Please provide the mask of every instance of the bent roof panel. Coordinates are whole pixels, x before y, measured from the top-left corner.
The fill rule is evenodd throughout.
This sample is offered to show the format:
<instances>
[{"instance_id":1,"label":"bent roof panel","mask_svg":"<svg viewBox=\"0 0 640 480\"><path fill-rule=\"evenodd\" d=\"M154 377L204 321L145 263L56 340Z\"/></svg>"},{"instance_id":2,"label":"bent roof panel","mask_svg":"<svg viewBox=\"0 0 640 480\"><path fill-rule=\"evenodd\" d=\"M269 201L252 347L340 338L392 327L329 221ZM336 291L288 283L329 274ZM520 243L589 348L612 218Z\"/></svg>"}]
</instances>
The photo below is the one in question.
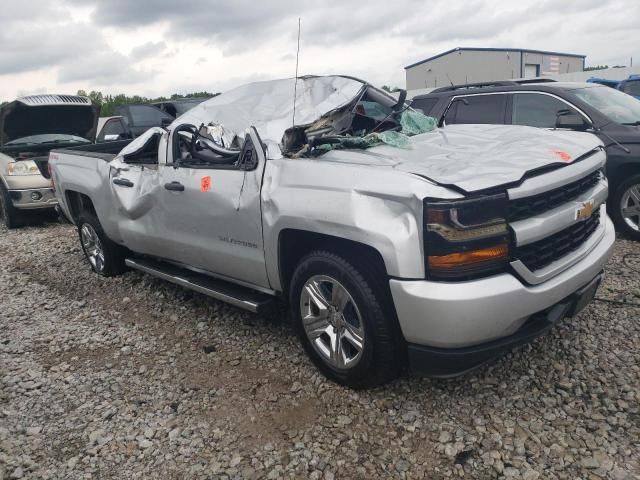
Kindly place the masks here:
<instances>
[{"instance_id":1,"label":"bent roof panel","mask_svg":"<svg viewBox=\"0 0 640 480\"><path fill-rule=\"evenodd\" d=\"M281 142L284 132L293 125L295 77L287 79L257 82L241 86L217 96L200 104L176 119L171 128L183 124L199 125L212 123L223 125L225 129L240 135L248 128L255 126L265 144L277 145ZM309 125L327 113L352 101L366 85L363 81L352 78L340 76L313 76L299 78L296 91L295 112L295 125Z\"/></svg>"}]
</instances>

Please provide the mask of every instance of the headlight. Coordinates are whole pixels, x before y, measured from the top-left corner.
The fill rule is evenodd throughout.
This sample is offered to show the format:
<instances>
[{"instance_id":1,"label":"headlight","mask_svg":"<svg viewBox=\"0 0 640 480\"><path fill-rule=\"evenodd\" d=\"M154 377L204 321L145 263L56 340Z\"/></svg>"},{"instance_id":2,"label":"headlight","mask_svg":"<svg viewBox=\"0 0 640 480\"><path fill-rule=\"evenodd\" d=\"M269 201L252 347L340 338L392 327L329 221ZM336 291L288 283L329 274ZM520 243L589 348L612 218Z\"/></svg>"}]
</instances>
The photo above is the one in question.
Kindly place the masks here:
<instances>
[{"instance_id":1,"label":"headlight","mask_svg":"<svg viewBox=\"0 0 640 480\"><path fill-rule=\"evenodd\" d=\"M427 275L431 278L453 281L469 279L492 274L504 270L509 260L509 236L506 219L508 208L506 195L495 195L459 201L425 201L424 211L425 223L425 250Z\"/></svg>"},{"instance_id":2,"label":"headlight","mask_svg":"<svg viewBox=\"0 0 640 480\"><path fill-rule=\"evenodd\" d=\"M35 162L31 160L24 160L22 161L14 162L8 164L8 174L11 176L17 176L36 175L40 174L39 168Z\"/></svg>"}]
</instances>

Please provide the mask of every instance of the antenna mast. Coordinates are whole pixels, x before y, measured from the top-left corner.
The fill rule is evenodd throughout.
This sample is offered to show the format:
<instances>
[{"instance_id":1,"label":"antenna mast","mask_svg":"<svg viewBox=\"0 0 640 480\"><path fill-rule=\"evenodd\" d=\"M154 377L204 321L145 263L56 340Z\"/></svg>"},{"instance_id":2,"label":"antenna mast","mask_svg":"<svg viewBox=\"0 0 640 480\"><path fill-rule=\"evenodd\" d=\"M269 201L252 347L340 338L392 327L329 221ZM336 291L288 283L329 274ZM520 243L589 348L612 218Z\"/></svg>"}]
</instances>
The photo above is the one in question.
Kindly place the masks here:
<instances>
[{"instance_id":1,"label":"antenna mast","mask_svg":"<svg viewBox=\"0 0 640 480\"><path fill-rule=\"evenodd\" d=\"M298 70L299 64L300 41L301 33L301 19L299 16L298 21L298 32L297 43L296 62L295 75L294 90L293 109L293 113L292 126L295 126L296 99L297 95Z\"/></svg>"}]
</instances>

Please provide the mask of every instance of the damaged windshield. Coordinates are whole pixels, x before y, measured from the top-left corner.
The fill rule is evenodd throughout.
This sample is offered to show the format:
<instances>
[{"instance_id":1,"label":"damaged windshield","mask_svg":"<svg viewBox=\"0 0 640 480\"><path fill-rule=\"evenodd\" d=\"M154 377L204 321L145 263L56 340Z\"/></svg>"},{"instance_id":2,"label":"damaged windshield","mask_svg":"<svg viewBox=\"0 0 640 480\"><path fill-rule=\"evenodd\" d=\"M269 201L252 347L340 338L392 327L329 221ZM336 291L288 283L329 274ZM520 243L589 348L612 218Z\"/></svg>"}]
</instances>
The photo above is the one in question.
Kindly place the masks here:
<instances>
[{"instance_id":1,"label":"damaged windshield","mask_svg":"<svg viewBox=\"0 0 640 480\"><path fill-rule=\"evenodd\" d=\"M397 100L368 85L359 97L344 107L324 115L311 125L292 127L285 132L282 144L284 155L294 158L305 156L317 156L334 149L364 149L379 145L385 144L401 148L410 148L411 143L408 137L433 130L436 126L435 120L411 109L404 103L404 99Z\"/></svg>"},{"instance_id":2,"label":"damaged windshield","mask_svg":"<svg viewBox=\"0 0 640 480\"><path fill-rule=\"evenodd\" d=\"M409 136L435 129L435 121L409 108L404 101L404 93L397 99L357 78L342 76L306 76L297 78L257 82L241 86L217 96L198 105L177 119L171 127L172 131L188 123L202 135L212 140L217 150L221 149L237 150L243 144L236 139L243 139L247 129L254 127L262 140L269 158L295 157L316 155L328 150L340 148L366 148L383 143L409 149L411 143ZM193 152L189 151L189 156L194 157Z\"/></svg>"}]
</instances>

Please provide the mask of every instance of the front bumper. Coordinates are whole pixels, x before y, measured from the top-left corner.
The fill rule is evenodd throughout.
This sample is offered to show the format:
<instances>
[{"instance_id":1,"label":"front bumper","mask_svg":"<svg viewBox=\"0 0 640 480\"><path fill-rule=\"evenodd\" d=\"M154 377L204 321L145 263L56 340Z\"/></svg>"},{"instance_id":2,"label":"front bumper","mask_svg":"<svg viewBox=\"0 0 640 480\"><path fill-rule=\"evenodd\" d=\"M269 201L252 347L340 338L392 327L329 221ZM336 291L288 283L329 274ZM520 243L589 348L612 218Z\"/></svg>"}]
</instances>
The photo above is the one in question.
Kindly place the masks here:
<instances>
[{"instance_id":1,"label":"front bumper","mask_svg":"<svg viewBox=\"0 0 640 480\"><path fill-rule=\"evenodd\" d=\"M593 298L601 282L603 275L599 274L587 285L557 304L533 315L513 334L493 341L469 347L448 349L423 346L412 344L408 344L408 358L412 371L419 372L434 377L444 378L460 375L481 365L507 351L517 346L527 343L544 334L557 322L567 317L573 317L589 304Z\"/></svg>"},{"instance_id":2,"label":"front bumper","mask_svg":"<svg viewBox=\"0 0 640 480\"><path fill-rule=\"evenodd\" d=\"M58 203L53 190L50 186L46 188L20 189L9 190L9 195L15 208L20 209L37 209L54 208Z\"/></svg>"},{"instance_id":3,"label":"front bumper","mask_svg":"<svg viewBox=\"0 0 640 480\"><path fill-rule=\"evenodd\" d=\"M458 349L472 347L507 338L519 331L528 321L561 304L600 275L611 254L615 238L614 228L609 218L605 216L604 233L599 243L579 261L558 275L538 285L526 285L513 274L507 273L484 279L455 283L391 280L390 287L400 326L406 341L410 344L428 347L434 349Z\"/></svg>"}]
</instances>

